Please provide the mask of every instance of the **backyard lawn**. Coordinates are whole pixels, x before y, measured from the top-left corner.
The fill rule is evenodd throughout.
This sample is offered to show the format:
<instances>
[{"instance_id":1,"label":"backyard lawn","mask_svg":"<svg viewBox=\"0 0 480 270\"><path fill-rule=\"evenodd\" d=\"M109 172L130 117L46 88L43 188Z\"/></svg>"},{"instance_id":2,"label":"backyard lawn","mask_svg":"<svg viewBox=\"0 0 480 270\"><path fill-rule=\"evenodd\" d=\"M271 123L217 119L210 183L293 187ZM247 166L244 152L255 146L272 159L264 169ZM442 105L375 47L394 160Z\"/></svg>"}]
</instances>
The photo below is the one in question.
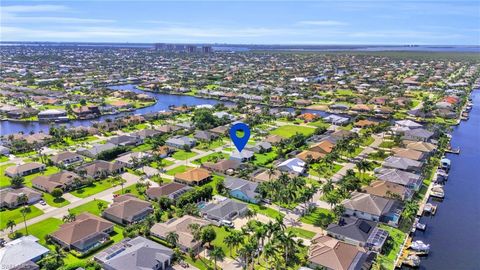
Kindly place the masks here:
<instances>
[{"instance_id":1,"label":"backyard lawn","mask_svg":"<svg viewBox=\"0 0 480 270\"><path fill-rule=\"evenodd\" d=\"M309 231L301 228L295 227L289 227L288 226L287 231L291 231L297 235L299 237L307 239L312 239L316 234L315 232Z\"/></svg>"},{"instance_id":2,"label":"backyard lawn","mask_svg":"<svg viewBox=\"0 0 480 270\"><path fill-rule=\"evenodd\" d=\"M280 136L284 138L289 138L293 136L297 133L304 134L302 135L308 136L313 134L316 128L303 126L289 125L285 125L279 127L275 129L270 132L271 134Z\"/></svg>"},{"instance_id":3,"label":"backyard lawn","mask_svg":"<svg viewBox=\"0 0 480 270\"><path fill-rule=\"evenodd\" d=\"M8 186L10 186L10 177L6 176L5 173L5 169L11 166L13 166L16 164L10 163L6 164L5 164L1 166L0 167L0 188Z\"/></svg>"},{"instance_id":4,"label":"backyard lawn","mask_svg":"<svg viewBox=\"0 0 480 270\"><path fill-rule=\"evenodd\" d=\"M49 218L34 224L28 226L28 233L38 238L39 239L39 243L53 250L53 246L47 244L45 240L45 236L52 233L58 229L62 223L63 222L59 219L55 218ZM24 234L26 233L25 229L18 230Z\"/></svg>"},{"instance_id":5,"label":"backyard lawn","mask_svg":"<svg viewBox=\"0 0 480 270\"><path fill-rule=\"evenodd\" d=\"M307 224L311 224L316 226L325 227L329 224L334 220L334 213L331 211L327 209L319 208L318 207L310 213L302 217L301 217L300 221Z\"/></svg>"},{"instance_id":6,"label":"backyard lawn","mask_svg":"<svg viewBox=\"0 0 480 270\"><path fill-rule=\"evenodd\" d=\"M184 165L179 165L181 166L178 166L172 169L167 171L166 174L169 175L173 176L178 173L181 173L193 168L193 167L188 166Z\"/></svg>"},{"instance_id":7,"label":"backyard lawn","mask_svg":"<svg viewBox=\"0 0 480 270\"><path fill-rule=\"evenodd\" d=\"M227 144L222 140L224 139L218 139L216 140L209 142L211 143L206 142L202 142L198 144L195 148L202 150L212 150L216 148L220 147Z\"/></svg>"},{"instance_id":8,"label":"backyard lawn","mask_svg":"<svg viewBox=\"0 0 480 270\"><path fill-rule=\"evenodd\" d=\"M76 190L70 193L73 195L77 197L82 198L88 197L115 186L115 184L109 181L108 182L108 178L103 180L94 182L91 186L87 186Z\"/></svg>"},{"instance_id":9,"label":"backyard lawn","mask_svg":"<svg viewBox=\"0 0 480 270\"><path fill-rule=\"evenodd\" d=\"M163 160L159 163L158 161L154 161L149 164L149 166L154 167L152 168L160 169L164 167L170 166L171 165L175 163L171 161L166 159L161 159Z\"/></svg>"},{"instance_id":10,"label":"backyard lawn","mask_svg":"<svg viewBox=\"0 0 480 270\"><path fill-rule=\"evenodd\" d=\"M84 212L88 212L95 215L100 216L102 210L98 208L98 204L99 202L103 202L103 204L104 208L108 207L108 202L101 200L98 199L94 200L78 206L69 210L69 212L74 214L77 215L78 215Z\"/></svg>"},{"instance_id":11,"label":"backyard lawn","mask_svg":"<svg viewBox=\"0 0 480 270\"><path fill-rule=\"evenodd\" d=\"M11 210L5 210L0 212L0 229L2 229L6 228L6 225L9 220L13 220L16 224L19 224L23 222L23 217L21 211L22 207L21 207ZM39 216L43 214L43 211L34 206L30 206L30 208L31 212L26 215L26 220Z\"/></svg>"},{"instance_id":12,"label":"backyard lawn","mask_svg":"<svg viewBox=\"0 0 480 270\"><path fill-rule=\"evenodd\" d=\"M197 155L195 152L189 152L182 150L180 150L176 152L171 156L175 159L180 160L185 160L193 157Z\"/></svg>"},{"instance_id":13,"label":"backyard lawn","mask_svg":"<svg viewBox=\"0 0 480 270\"><path fill-rule=\"evenodd\" d=\"M284 216L285 215L276 210L269 207L264 206L251 203L248 204L248 205L250 209L254 210L256 213L264 215L274 219L278 217L279 217L283 218Z\"/></svg>"},{"instance_id":14,"label":"backyard lawn","mask_svg":"<svg viewBox=\"0 0 480 270\"><path fill-rule=\"evenodd\" d=\"M258 153L254 154L255 159L253 160L253 164L259 166L264 166L274 161L277 156L277 155L276 151L272 150L272 151L265 153L260 154Z\"/></svg>"},{"instance_id":15,"label":"backyard lawn","mask_svg":"<svg viewBox=\"0 0 480 270\"><path fill-rule=\"evenodd\" d=\"M403 232L396 228L395 228L381 224L380 223L379 227L389 232L389 237L387 241L384 246L384 252L386 253L379 256L379 260L381 264L383 269L393 269L396 258L400 251L401 246L404 241L406 236Z\"/></svg>"}]
</instances>

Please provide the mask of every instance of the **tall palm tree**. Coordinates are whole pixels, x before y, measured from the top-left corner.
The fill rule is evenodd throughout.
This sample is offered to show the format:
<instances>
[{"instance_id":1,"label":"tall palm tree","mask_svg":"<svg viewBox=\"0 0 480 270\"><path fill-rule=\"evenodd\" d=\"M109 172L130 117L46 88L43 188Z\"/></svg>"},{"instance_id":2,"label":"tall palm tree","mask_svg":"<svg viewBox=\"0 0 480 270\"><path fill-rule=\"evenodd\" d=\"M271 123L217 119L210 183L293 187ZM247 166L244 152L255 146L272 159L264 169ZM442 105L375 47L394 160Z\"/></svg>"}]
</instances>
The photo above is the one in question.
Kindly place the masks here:
<instances>
[{"instance_id":1,"label":"tall palm tree","mask_svg":"<svg viewBox=\"0 0 480 270\"><path fill-rule=\"evenodd\" d=\"M327 194L331 192L332 190L333 192L334 187L333 182L330 178L322 187L322 189L323 193Z\"/></svg>"},{"instance_id":2,"label":"tall palm tree","mask_svg":"<svg viewBox=\"0 0 480 270\"><path fill-rule=\"evenodd\" d=\"M23 205L23 207L21 210L21 212L24 222L26 233L28 236L28 227L26 223L26 217L31 211L30 207L28 205L28 199L27 195L23 194L22 194L17 198L17 202L19 205Z\"/></svg>"},{"instance_id":3,"label":"tall palm tree","mask_svg":"<svg viewBox=\"0 0 480 270\"><path fill-rule=\"evenodd\" d=\"M224 257L225 259L225 254L222 248L217 246L216 245L209 253L210 257L213 258L214 262L214 269L217 269L217 261L223 261Z\"/></svg>"},{"instance_id":4,"label":"tall palm tree","mask_svg":"<svg viewBox=\"0 0 480 270\"><path fill-rule=\"evenodd\" d=\"M165 239L167 242L173 246L176 246L179 238L179 236L176 232L172 231L170 232L168 232Z\"/></svg>"},{"instance_id":5,"label":"tall palm tree","mask_svg":"<svg viewBox=\"0 0 480 270\"><path fill-rule=\"evenodd\" d=\"M64 221L62 222L72 222L76 220L76 217L74 213L69 212L68 214L63 216L62 220Z\"/></svg>"},{"instance_id":6,"label":"tall palm tree","mask_svg":"<svg viewBox=\"0 0 480 270\"><path fill-rule=\"evenodd\" d=\"M231 231L230 234L225 237L224 241L230 249L230 254L232 258L232 250L234 249L236 250L244 241L244 237L241 232L237 231Z\"/></svg>"}]
</instances>

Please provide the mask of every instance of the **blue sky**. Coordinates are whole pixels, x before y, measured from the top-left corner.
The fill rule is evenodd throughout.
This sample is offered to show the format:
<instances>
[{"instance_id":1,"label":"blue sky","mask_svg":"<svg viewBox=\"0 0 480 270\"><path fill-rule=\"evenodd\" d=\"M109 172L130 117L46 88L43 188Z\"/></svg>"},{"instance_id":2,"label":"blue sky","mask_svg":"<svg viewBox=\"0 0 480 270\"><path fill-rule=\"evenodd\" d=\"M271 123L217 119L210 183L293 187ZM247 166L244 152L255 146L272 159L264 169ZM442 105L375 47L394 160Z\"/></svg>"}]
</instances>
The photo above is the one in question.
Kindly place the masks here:
<instances>
[{"instance_id":1,"label":"blue sky","mask_svg":"<svg viewBox=\"0 0 480 270\"><path fill-rule=\"evenodd\" d=\"M107 1L16 1L2 0L0 13L1 17L0 37L1 41L76 41L115 42L162 42L207 43L268 44L425 44L480 45L480 1L407 1L379 1L336 1L332 0L300 2L286 1L245 1L241 2L227 1Z\"/></svg>"}]
</instances>

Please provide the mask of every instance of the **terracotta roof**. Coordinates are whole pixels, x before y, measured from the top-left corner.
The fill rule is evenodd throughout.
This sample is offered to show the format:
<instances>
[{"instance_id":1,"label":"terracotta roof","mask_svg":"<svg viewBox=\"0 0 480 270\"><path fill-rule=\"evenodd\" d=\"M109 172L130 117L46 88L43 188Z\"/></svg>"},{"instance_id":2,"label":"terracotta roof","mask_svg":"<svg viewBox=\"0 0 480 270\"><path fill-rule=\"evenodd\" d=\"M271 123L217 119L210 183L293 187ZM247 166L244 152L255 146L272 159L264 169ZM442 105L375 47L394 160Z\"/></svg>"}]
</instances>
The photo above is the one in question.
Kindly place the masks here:
<instances>
[{"instance_id":1,"label":"terracotta roof","mask_svg":"<svg viewBox=\"0 0 480 270\"><path fill-rule=\"evenodd\" d=\"M187 182L200 182L211 176L211 174L208 170L201 168L194 168L184 172L175 174L175 179L176 179Z\"/></svg>"},{"instance_id":2,"label":"terracotta roof","mask_svg":"<svg viewBox=\"0 0 480 270\"><path fill-rule=\"evenodd\" d=\"M61 225L59 229L50 235L55 238L69 245L73 244L79 241L96 233L104 232L114 226L114 224L108 221L89 213L82 213L76 217L75 221Z\"/></svg>"},{"instance_id":3,"label":"terracotta roof","mask_svg":"<svg viewBox=\"0 0 480 270\"><path fill-rule=\"evenodd\" d=\"M350 267L355 262L355 258L363 253L355 246L348 244L342 242L338 240L328 236L317 236L312 240L312 244L309 250L308 259L311 262L315 264L327 267L329 269L340 270L355 269Z\"/></svg>"}]
</instances>

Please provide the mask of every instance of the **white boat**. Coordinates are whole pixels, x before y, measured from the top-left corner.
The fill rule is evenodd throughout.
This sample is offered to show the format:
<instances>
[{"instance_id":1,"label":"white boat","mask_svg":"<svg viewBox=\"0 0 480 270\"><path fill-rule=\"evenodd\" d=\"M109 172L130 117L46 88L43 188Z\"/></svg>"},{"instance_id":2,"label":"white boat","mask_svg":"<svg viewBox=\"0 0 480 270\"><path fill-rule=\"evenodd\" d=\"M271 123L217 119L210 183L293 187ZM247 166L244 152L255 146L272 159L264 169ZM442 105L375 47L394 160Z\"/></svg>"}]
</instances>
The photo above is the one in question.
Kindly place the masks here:
<instances>
[{"instance_id":1,"label":"white boat","mask_svg":"<svg viewBox=\"0 0 480 270\"><path fill-rule=\"evenodd\" d=\"M418 252L423 252L428 253L430 249L430 245L429 244L425 244L424 242L420 240L417 240L411 243L410 248L411 249Z\"/></svg>"},{"instance_id":2,"label":"white boat","mask_svg":"<svg viewBox=\"0 0 480 270\"><path fill-rule=\"evenodd\" d=\"M444 198L445 194L443 187L443 185L438 184L434 184L431 190L431 194L430 195L434 197L440 198Z\"/></svg>"}]
</instances>

